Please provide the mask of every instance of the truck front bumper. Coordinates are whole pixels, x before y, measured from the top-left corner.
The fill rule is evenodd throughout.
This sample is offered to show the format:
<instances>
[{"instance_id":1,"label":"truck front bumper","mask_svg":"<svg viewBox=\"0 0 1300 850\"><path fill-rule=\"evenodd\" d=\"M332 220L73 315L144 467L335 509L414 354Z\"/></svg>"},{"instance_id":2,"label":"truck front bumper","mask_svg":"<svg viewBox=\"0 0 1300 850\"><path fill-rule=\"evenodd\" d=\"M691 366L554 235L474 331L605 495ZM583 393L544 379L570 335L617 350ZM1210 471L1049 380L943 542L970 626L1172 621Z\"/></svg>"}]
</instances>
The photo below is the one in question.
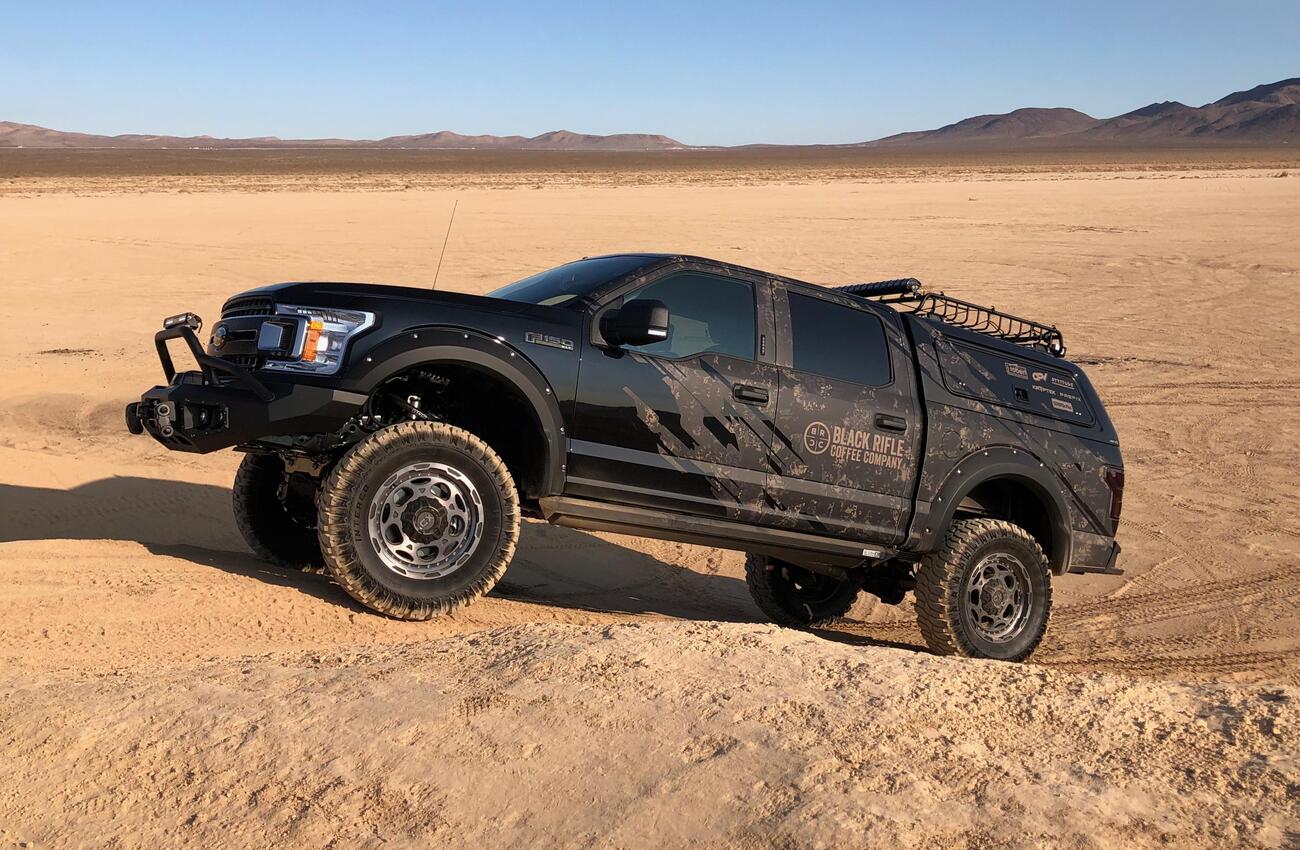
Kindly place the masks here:
<instances>
[{"instance_id":1,"label":"truck front bumper","mask_svg":"<svg viewBox=\"0 0 1300 850\"><path fill-rule=\"evenodd\" d=\"M204 353L195 334L196 325L180 324L164 328L154 338L167 383L146 391L139 402L128 403L125 413L127 430L134 434L147 433L167 448L182 451L205 453L270 437L294 437L338 432L366 403L365 395L310 384L260 380L247 370ZM200 367L200 371L176 372L165 342L178 338L183 339Z\"/></svg>"}]
</instances>

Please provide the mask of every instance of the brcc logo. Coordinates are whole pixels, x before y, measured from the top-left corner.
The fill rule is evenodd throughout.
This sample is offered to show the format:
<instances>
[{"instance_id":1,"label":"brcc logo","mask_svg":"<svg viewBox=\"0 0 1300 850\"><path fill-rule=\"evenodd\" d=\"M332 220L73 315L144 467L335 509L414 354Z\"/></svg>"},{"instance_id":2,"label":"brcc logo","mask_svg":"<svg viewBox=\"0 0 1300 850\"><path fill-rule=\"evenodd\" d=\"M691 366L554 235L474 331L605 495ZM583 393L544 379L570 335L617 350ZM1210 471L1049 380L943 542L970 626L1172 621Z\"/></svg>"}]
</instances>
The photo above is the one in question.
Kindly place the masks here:
<instances>
[{"instance_id":1,"label":"brcc logo","mask_svg":"<svg viewBox=\"0 0 1300 850\"><path fill-rule=\"evenodd\" d=\"M828 449L831 441L831 434L827 425L819 421L812 421L805 430L804 439L808 451L815 455L820 455Z\"/></svg>"}]
</instances>

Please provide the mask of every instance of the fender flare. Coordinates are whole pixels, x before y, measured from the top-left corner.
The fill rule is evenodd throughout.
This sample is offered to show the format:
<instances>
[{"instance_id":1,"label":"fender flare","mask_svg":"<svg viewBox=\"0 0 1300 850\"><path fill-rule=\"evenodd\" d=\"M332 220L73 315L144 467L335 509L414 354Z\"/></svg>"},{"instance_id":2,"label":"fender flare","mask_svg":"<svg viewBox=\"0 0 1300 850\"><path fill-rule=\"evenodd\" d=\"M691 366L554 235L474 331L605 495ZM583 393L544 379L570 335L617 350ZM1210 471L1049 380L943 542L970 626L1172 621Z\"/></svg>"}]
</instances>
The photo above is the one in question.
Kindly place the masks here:
<instances>
[{"instance_id":1,"label":"fender flare","mask_svg":"<svg viewBox=\"0 0 1300 850\"><path fill-rule=\"evenodd\" d=\"M566 443L564 420L555 392L539 369L521 352L500 338L465 329L442 327L421 327L409 329L361 354L350 377L351 389L369 396L385 381L414 367L429 364L453 364L486 373L515 387L531 407L546 442L546 448L540 496L559 494L563 489Z\"/></svg>"},{"instance_id":2,"label":"fender flare","mask_svg":"<svg viewBox=\"0 0 1300 850\"><path fill-rule=\"evenodd\" d=\"M1020 447L999 446L974 451L954 464L933 502L917 547L921 551L934 551L939 548L962 500L981 484L994 480L1009 479L1025 486L1037 495L1046 507L1052 530L1052 551L1046 553L1054 573L1061 574L1067 570L1071 560L1072 542L1069 508L1060 491L1060 483L1042 461L1032 453Z\"/></svg>"}]
</instances>

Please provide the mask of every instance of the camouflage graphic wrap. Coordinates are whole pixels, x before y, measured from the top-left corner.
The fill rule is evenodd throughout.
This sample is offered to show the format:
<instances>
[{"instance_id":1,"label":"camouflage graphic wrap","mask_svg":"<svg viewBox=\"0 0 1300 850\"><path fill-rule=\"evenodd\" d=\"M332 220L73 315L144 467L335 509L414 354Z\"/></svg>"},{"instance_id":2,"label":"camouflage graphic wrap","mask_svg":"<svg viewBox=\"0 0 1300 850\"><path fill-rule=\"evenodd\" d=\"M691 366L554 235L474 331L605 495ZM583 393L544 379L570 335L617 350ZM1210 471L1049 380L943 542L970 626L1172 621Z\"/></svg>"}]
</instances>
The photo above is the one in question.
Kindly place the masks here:
<instances>
[{"instance_id":1,"label":"camouflage graphic wrap","mask_svg":"<svg viewBox=\"0 0 1300 850\"><path fill-rule=\"evenodd\" d=\"M985 345L968 333L922 319L908 318L916 345L916 362L927 403L927 456L917 483L917 514L907 543L914 548L931 546L960 498L984 479L985 469L997 466L1000 475L1013 477L1041 491L1040 495L1051 500L1061 534L1048 555L1059 572L1071 563L1104 564L1113 534L1108 515L1111 495L1104 478L1106 466L1122 467L1117 437L1104 411L1087 400L1096 396L1084 374L1061 361L1049 362L1022 348ZM1070 399L1079 420L1051 407L1051 399Z\"/></svg>"},{"instance_id":2,"label":"camouflage graphic wrap","mask_svg":"<svg viewBox=\"0 0 1300 850\"><path fill-rule=\"evenodd\" d=\"M761 277L743 278L754 287L756 323L754 360L708 352L678 359L647 355L632 347L613 349L599 345L599 313L621 303L622 296L672 273L683 270L726 275L721 268L706 264L673 265L656 274L632 279L594 312L592 336L596 343L584 349L569 466L568 494L757 523L763 514L772 428L771 417L779 387L771 346L772 304L767 281ZM738 388L766 396L766 402L746 402L738 397Z\"/></svg>"},{"instance_id":3,"label":"camouflage graphic wrap","mask_svg":"<svg viewBox=\"0 0 1300 850\"><path fill-rule=\"evenodd\" d=\"M785 287L778 286L774 297L778 361L781 367L768 503L776 524L798 530L889 543L902 540L910 515L921 442L919 409L916 401L910 350L899 316L891 310L862 305L861 301L836 294L819 292L821 299L855 309L867 309L883 323L892 381L882 386L868 386L793 369L792 329Z\"/></svg>"},{"instance_id":4,"label":"camouflage graphic wrap","mask_svg":"<svg viewBox=\"0 0 1300 850\"><path fill-rule=\"evenodd\" d=\"M685 268L750 280L756 291L756 359L704 354L676 360L602 346L597 330L583 354L565 494L715 517L792 531L899 547L918 554L936 549L959 504L983 483L997 479L1027 490L1051 524L1042 531L1050 559L1058 573L1073 565L1105 565L1113 545L1106 467L1123 467L1114 430L1085 375L1069 362L1025 347L809 285L712 264L678 263L625 283L620 292L632 292L662 275ZM889 381L876 387L794 369L792 327L787 291L808 294L877 316L883 324L890 367ZM740 400L739 391L761 391L762 402ZM618 304L618 292L603 304Z\"/></svg>"}]
</instances>

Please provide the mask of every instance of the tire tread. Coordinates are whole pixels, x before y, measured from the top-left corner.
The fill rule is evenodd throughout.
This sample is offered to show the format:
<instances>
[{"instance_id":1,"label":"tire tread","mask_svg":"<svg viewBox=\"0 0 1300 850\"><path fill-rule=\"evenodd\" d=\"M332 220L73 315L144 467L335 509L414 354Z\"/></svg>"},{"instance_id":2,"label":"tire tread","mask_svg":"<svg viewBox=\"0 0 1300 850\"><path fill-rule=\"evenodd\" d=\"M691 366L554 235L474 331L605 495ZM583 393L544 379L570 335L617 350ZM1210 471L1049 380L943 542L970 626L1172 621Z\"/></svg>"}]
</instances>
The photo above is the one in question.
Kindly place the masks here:
<instances>
[{"instance_id":1,"label":"tire tread","mask_svg":"<svg viewBox=\"0 0 1300 850\"><path fill-rule=\"evenodd\" d=\"M280 568L291 570L319 568L324 562L316 535L307 528L295 524L285 515L279 515L267 505L268 486L277 485L282 471L282 461L273 455L246 454L241 461L232 488L232 504L236 526L246 543L258 558ZM283 512L277 501L276 508Z\"/></svg>"},{"instance_id":2,"label":"tire tread","mask_svg":"<svg viewBox=\"0 0 1300 850\"><path fill-rule=\"evenodd\" d=\"M1032 548L1039 558L1038 568L1046 572L1047 559L1037 541L1024 529L1005 520L981 518L954 521L945 535L944 545L937 551L924 556L918 568L915 592L915 606L919 628L927 645L934 654L968 657L985 657L966 637L960 620L961 582L965 564L973 549L992 536L1012 537ZM1051 609L1051 583L1049 575L1044 583L1046 605L1049 616L1043 617L1026 649L1003 661L1022 661L1036 649L1046 631Z\"/></svg>"},{"instance_id":3,"label":"tire tread","mask_svg":"<svg viewBox=\"0 0 1300 850\"><path fill-rule=\"evenodd\" d=\"M466 430L443 423L427 422L404 422L381 429L357 443L335 465L322 488L319 507L318 534L330 575L339 586L360 603L380 613L404 620L426 620L458 610L490 591L504 574L518 543L520 523L519 499L513 478L502 460L483 440ZM469 586L458 592L435 600L421 601L400 596L381 586L368 575L359 561L353 541L347 532L349 508L347 494L370 467L385 455L411 445L427 446L431 444L450 447L467 455L483 466L495 481L502 504L502 526L494 557Z\"/></svg>"},{"instance_id":4,"label":"tire tread","mask_svg":"<svg viewBox=\"0 0 1300 850\"><path fill-rule=\"evenodd\" d=\"M771 573L775 568L775 562L766 556L748 553L745 559L745 569L746 583L753 600L763 614L778 625L789 628L820 628L831 624L848 614L858 595L855 587L851 593L846 590L843 598L836 600L835 604L814 616L810 610L809 617L803 617L793 613L779 600L777 586L771 579Z\"/></svg>"}]
</instances>

